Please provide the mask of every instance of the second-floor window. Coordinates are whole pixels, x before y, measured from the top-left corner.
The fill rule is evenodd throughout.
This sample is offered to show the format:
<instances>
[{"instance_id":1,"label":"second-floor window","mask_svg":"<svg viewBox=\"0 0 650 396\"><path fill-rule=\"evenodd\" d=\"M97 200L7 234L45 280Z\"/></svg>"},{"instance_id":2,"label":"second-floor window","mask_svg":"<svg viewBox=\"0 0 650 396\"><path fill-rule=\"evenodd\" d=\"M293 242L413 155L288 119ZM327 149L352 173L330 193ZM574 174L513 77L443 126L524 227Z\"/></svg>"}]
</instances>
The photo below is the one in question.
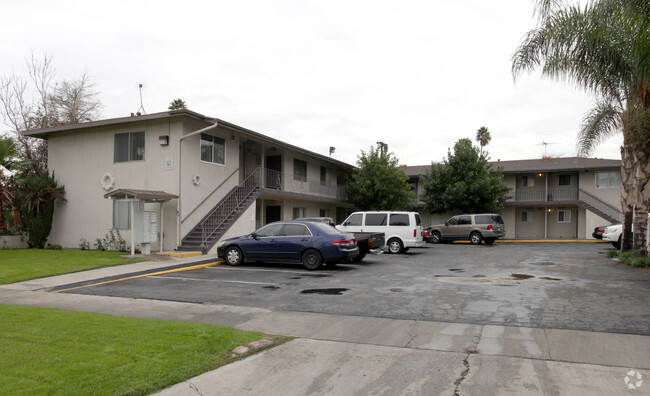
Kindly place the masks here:
<instances>
[{"instance_id":1,"label":"second-floor window","mask_svg":"<svg viewBox=\"0 0 650 396\"><path fill-rule=\"evenodd\" d=\"M306 182L307 180L307 163L304 161L298 159L294 159L294 180L296 180Z\"/></svg>"},{"instance_id":2,"label":"second-floor window","mask_svg":"<svg viewBox=\"0 0 650 396\"><path fill-rule=\"evenodd\" d=\"M145 136L144 132L130 132L128 133L118 133L114 135L114 162L123 162L145 160Z\"/></svg>"},{"instance_id":3,"label":"second-floor window","mask_svg":"<svg viewBox=\"0 0 650 396\"><path fill-rule=\"evenodd\" d=\"M533 176L527 175L521 177L521 186L524 187L533 187L534 185L534 180Z\"/></svg>"},{"instance_id":4,"label":"second-floor window","mask_svg":"<svg viewBox=\"0 0 650 396\"><path fill-rule=\"evenodd\" d=\"M570 186L571 184L571 175L559 175L559 179L558 182L559 186Z\"/></svg>"},{"instance_id":5,"label":"second-floor window","mask_svg":"<svg viewBox=\"0 0 650 396\"><path fill-rule=\"evenodd\" d=\"M596 172L596 188L602 189L605 188L620 188L621 184L620 173L616 171L609 171L607 172Z\"/></svg>"},{"instance_id":6,"label":"second-floor window","mask_svg":"<svg viewBox=\"0 0 650 396\"><path fill-rule=\"evenodd\" d=\"M209 134L202 133L200 141L201 161L213 163L223 165L225 165L225 140L219 137L214 136Z\"/></svg>"}]
</instances>

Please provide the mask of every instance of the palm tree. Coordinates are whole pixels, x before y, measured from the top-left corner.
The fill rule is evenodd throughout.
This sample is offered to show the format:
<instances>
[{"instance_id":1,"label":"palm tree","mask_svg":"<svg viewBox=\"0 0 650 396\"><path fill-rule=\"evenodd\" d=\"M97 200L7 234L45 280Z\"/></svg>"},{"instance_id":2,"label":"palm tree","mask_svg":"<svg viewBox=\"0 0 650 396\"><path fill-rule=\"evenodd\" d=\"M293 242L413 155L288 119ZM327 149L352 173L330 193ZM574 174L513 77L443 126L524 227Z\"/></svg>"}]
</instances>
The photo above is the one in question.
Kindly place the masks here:
<instances>
[{"instance_id":1,"label":"palm tree","mask_svg":"<svg viewBox=\"0 0 650 396\"><path fill-rule=\"evenodd\" d=\"M539 68L545 76L569 81L597 95L597 105L585 115L578 137L578 150L580 155L586 155L600 142L614 133L622 132L623 136L621 177L622 181L622 195L621 200L624 216L623 251L631 247L632 218L634 217L634 255L644 254L646 234L645 226L650 198L650 3L646 0L591 0L587 5L571 4L561 0L537 0L536 11L539 19L537 28L529 31L512 57L512 70L515 80L521 73Z\"/></svg>"},{"instance_id":2,"label":"palm tree","mask_svg":"<svg viewBox=\"0 0 650 396\"><path fill-rule=\"evenodd\" d=\"M178 98L171 101L169 106L168 109L169 110L183 110L187 109L187 105L186 104L182 99Z\"/></svg>"},{"instance_id":3,"label":"palm tree","mask_svg":"<svg viewBox=\"0 0 650 396\"><path fill-rule=\"evenodd\" d=\"M475 141L479 142L481 148L480 153L481 157L483 154L483 147L487 145L491 140L491 136L489 131L487 127L483 126L477 130Z\"/></svg>"}]
</instances>

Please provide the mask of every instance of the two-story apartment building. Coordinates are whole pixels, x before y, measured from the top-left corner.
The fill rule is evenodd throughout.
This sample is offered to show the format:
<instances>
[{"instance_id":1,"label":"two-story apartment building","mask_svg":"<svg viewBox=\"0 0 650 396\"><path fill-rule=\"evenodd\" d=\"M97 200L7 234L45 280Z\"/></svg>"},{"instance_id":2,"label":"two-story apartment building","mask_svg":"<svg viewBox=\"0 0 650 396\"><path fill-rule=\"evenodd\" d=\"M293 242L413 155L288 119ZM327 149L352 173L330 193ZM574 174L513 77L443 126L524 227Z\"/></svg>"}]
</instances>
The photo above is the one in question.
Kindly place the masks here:
<instances>
[{"instance_id":1,"label":"two-story apartment building","mask_svg":"<svg viewBox=\"0 0 650 396\"><path fill-rule=\"evenodd\" d=\"M545 158L539 159L491 162L492 167L501 169L504 176L504 183L511 188L510 192L511 196L501 214L506 224L507 238L526 239L581 239L590 238L594 227L622 221L622 213L620 207L620 160L589 158ZM431 167L427 166L406 166L405 170L418 197L425 192L419 178ZM419 201L418 208L422 215L424 224L434 224L442 222L456 213L437 215L430 214L423 203Z\"/></svg>"},{"instance_id":2,"label":"two-story apartment building","mask_svg":"<svg viewBox=\"0 0 650 396\"><path fill-rule=\"evenodd\" d=\"M249 232L269 222L305 216L329 216L341 221L352 206L345 193L345 181L353 166L218 119L209 117L187 110L178 110L27 131L26 135L46 139L48 143L48 167L66 191L66 202L56 207L49 242L70 248L78 247L82 238L90 242L103 238L110 229L117 228L132 247L138 244L153 250L181 249L211 251L220 239Z\"/></svg>"}]
</instances>

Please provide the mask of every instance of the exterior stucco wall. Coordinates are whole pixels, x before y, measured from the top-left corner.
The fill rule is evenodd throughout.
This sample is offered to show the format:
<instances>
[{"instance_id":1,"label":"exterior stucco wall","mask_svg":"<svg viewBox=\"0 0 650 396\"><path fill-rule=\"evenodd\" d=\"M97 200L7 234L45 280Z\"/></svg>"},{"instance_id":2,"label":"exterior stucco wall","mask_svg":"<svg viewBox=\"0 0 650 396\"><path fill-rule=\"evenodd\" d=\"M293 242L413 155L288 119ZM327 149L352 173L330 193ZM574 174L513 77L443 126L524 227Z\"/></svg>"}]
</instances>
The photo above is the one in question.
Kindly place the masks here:
<instances>
[{"instance_id":1,"label":"exterior stucco wall","mask_svg":"<svg viewBox=\"0 0 650 396\"><path fill-rule=\"evenodd\" d=\"M601 200L615 207L620 208L620 204L621 190L620 186L616 188L596 188L596 175L598 171L584 171L579 173L579 188L598 197ZM606 171L614 171L620 173L620 169L613 169L609 170L603 170Z\"/></svg>"}]
</instances>

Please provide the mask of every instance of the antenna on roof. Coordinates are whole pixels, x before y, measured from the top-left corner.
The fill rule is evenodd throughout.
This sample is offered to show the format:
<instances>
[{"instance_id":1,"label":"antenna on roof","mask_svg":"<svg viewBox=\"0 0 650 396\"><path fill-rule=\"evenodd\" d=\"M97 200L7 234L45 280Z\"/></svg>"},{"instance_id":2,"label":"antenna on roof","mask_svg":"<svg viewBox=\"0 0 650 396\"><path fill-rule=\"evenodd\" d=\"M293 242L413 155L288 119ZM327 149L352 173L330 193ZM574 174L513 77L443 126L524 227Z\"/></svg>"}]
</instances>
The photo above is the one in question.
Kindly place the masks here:
<instances>
[{"instance_id":1,"label":"antenna on roof","mask_svg":"<svg viewBox=\"0 0 650 396\"><path fill-rule=\"evenodd\" d=\"M138 83L139 92L140 98L140 107L137 112L138 115L142 114L146 114L146 112L143 105L142 94L142 89L144 88L144 84L142 83Z\"/></svg>"},{"instance_id":2,"label":"antenna on roof","mask_svg":"<svg viewBox=\"0 0 650 396\"><path fill-rule=\"evenodd\" d=\"M548 156L547 155L547 148L548 144L544 139L542 143L544 146L544 157Z\"/></svg>"}]
</instances>

